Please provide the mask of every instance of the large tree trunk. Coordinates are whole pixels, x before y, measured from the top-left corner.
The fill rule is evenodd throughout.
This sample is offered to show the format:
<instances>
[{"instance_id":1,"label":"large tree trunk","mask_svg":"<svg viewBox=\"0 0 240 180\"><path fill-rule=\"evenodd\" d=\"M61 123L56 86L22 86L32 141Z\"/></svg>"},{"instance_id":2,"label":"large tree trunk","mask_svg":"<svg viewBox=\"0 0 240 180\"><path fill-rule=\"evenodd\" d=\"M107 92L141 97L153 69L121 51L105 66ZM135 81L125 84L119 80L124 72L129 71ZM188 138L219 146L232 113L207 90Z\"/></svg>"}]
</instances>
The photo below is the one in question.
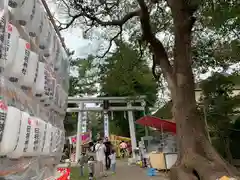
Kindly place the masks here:
<instances>
[{"instance_id":1,"label":"large tree trunk","mask_svg":"<svg viewBox=\"0 0 240 180\"><path fill-rule=\"evenodd\" d=\"M174 24L175 45L174 52L174 61L173 66L169 61L167 53L163 45L156 37L151 28L150 19L147 4L142 0L138 0L141 10L140 18L143 37L150 45L151 52L152 50L154 63L160 66L170 89L173 103L173 116L177 125L177 129L178 159L176 165L171 170L171 180L215 180L225 175L233 176L235 172L217 153L208 140L204 121L198 112L195 99L195 87L194 78L191 65L192 65L191 54L191 33L194 22L193 14L197 9L200 2L199 0L167 0L172 13Z\"/></svg>"},{"instance_id":2,"label":"large tree trunk","mask_svg":"<svg viewBox=\"0 0 240 180\"><path fill-rule=\"evenodd\" d=\"M233 177L236 173L221 157L212 146L208 140L204 120L200 115L197 109L195 97L195 87L194 78L191 66L192 62L191 57L191 33L194 20L191 13L187 12L187 8L183 2L184 1L173 1L176 3L171 7L174 20L175 47L174 58L174 67L175 87L171 91L173 103L173 116L177 126L177 140L179 155L176 165L171 170L171 180L215 180L225 175Z\"/></svg>"},{"instance_id":3,"label":"large tree trunk","mask_svg":"<svg viewBox=\"0 0 240 180\"><path fill-rule=\"evenodd\" d=\"M223 139L225 149L225 153L227 161L231 164L232 164L232 160L233 160L232 154L230 148L230 137L225 137L221 138Z\"/></svg>"},{"instance_id":4,"label":"large tree trunk","mask_svg":"<svg viewBox=\"0 0 240 180\"><path fill-rule=\"evenodd\" d=\"M173 114L175 120L177 124L177 139L179 154L178 160L176 165L171 171L171 180L190 180L194 179L205 180L215 180L225 175L230 176L234 176L234 172L232 170L228 165L218 154L209 142L206 134L204 121L201 117L197 110L192 87L191 87L193 83L189 82L188 83L184 83L177 87L176 91L176 95L173 101L174 105Z\"/></svg>"}]
</instances>

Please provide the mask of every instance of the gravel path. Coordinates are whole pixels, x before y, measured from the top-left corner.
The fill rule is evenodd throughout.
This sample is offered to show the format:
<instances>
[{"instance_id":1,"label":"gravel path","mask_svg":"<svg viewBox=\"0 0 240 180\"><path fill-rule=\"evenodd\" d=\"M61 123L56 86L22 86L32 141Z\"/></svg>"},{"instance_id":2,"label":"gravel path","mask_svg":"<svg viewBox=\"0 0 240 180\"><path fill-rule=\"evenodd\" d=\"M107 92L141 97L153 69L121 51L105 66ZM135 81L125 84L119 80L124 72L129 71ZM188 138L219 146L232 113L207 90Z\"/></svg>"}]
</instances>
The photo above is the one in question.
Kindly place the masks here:
<instances>
[{"instance_id":1,"label":"gravel path","mask_svg":"<svg viewBox=\"0 0 240 180\"><path fill-rule=\"evenodd\" d=\"M160 175L152 177L147 176L146 169L143 169L137 166L129 166L126 161L118 161L117 163L116 174L112 175L107 176L109 177L102 178L100 179L109 180L144 180L168 180L168 178L163 175Z\"/></svg>"}]
</instances>

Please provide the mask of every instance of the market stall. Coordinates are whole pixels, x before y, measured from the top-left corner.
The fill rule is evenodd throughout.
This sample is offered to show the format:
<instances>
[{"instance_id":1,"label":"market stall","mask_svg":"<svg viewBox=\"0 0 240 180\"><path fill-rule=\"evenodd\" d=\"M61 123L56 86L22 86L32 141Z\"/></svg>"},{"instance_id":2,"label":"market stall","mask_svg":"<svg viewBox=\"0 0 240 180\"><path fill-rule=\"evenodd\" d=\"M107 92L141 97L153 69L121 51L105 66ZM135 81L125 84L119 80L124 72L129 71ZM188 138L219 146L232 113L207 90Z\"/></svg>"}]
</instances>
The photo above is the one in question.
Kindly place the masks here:
<instances>
[{"instance_id":1,"label":"market stall","mask_svg":"<svg viewBox=\"0 0 240 180\"><path fill-rule=\"evenodd\" d=\"M177 153L175 135L176 137L176 127L175 123L168 120L163 120L159 118L151 116L144 116L136 121L136 123L145 126L151 127L157 130L158 134L153 137L143 137L143 142L147 150L149 157L150 162L152 167L161 170L170 169L177 159Z\"/></svg>"},{"instance_id":2,"label":"market stall","mask_svg":"<svg viewBox=\"0 0 240 180\"><path fill-rule=\"evenodd\" d=\"M111 134L113 135L110 135L110 140L114 147L115 148L117 157L120 157L120 146L119 146L122 141L126 142L127 144L131 144L131 139L127 137L124 137L115 135Z\"/></svg>"}]
</instances>

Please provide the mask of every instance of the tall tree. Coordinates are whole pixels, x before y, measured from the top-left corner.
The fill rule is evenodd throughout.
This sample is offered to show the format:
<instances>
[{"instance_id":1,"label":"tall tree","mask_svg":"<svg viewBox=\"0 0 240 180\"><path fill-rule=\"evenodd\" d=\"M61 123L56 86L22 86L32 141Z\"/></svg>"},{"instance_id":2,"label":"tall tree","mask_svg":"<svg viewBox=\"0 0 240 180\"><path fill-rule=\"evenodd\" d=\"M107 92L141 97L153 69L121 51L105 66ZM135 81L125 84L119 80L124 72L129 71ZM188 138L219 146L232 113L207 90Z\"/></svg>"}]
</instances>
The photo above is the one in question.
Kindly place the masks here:
<instances>
[{"instance_id":1,"label":"tall tree","mask_svg":"<svg viewBox=\"0 0 240 180\"><path fill-rule=\"evenodd\" d=\"M88 26L95 27L99 26L106 27L116 27L120 30L110 40L111 45L113 40L120 35L125 28L129 27L134 30L138 28L142 31L134 37L141 37L138 42L144 42L152 55L153 63L153 73L156 78L159 78L159 72L162 73L170 91L173 104L173 117L177 123L178 159L175 165L171 170L171 180L189 180L193 179L210 180L214 180L224 175L232 176L236 174L235 170L226 163L216 151L210 143L206 135L205 122L201 117L196 104L194 89L195 87L193 69L194 66L198 67L203 66L205 61L212 65L216 65L217 60L232 63L231 59L232 53L218 51L222 53L219 59L215 54L210 52L207 59L203 52L200 56L195 57L192 53L192 48L196 46L199 39L209 37L202 33L206 33L220 42L210 44L212 45L219 45L219 49L227 49L223 46L228 46L227 40L236 35L231 34L228 38L222 36L218 36L210 30L205 30L201 21L197 21L196 26L194 26L196 19L201 20L205 9L213 8L214 13L218 11L216 7L226 4L225 8L236 6L237 8L240 1L232 0L227 3L223 0L216 2L209 0L204 4L199 0L152 0L146 1L142 0L124 1L107 1L97 0L93 1L83 0L79 1L73 0L64 3L71 18L62 29L68 28L76 19ZM222 25L236 24L234 22L239 21L239 16L235 13L236 19L229 19L219 23ZM170 33L168 45L158 38L162 34L160 32ZM203 20L212 20L211 14ZM228 32L232 31L232 29L222 28ZM203 32L196 35L193 31ZM213 28L213 30L219 31L219 29ZM237 34L240 33L238 28ZM108 35L112 35L109 31Z\"/></svg>"},{"instance_id":2,"label":"tall tree","mask_svg":"<svg viewBox=\"0 0 240 180\"><path fill-rule=\"evenodd\" d=\"M78 59L80 58L75 59L71 59L70 63L71 71L69 83L69 96L76 96L91 95L97 93L97 88L95 85L96 80L95 75L94 77L95 72L89 71L90 69L94 70L94 68L92 64L91 63L93 58L94 57L90 56L85 59ZM78 113L66 113L66 115L64 121L64 126L66 133L67 136L74 135L77 131L77 123ZM68 107L77 107L77 104L68 104Z\"/></svg>"},{"instance_id":3,"label":"tall tree","mask_svg":"<svg viewBox=\"0 0 240 180\"><path fill-rule=\"evenodd\" d=\"M237 95L233 94L233 91L236 85L234 82L234 79L240 76L230 75L225 75L220 73L216 73L210 77L206 80L201 83L202 94L201 103L206 110L205 112L207 116L206 117L208 124L211 128L210 127L211 131L215 138L219 139L221 143L220 143L223 154L226 159L231 163L232 161L232 156L230 150L230 139L231 129L235 123L235 119L239 116L239 105L240 101ZM220 147L215 147L218 148Z\"/></svg>"},{"instance_id":4,"label":"tall tree","mask_svg":"<svg viewBox=\"0 0 240 180\"><path fill-rule=\"evenodd\" d=\"M146 108L151 107L155 104L157 97L158 89L158 85L152 76L150 69L143 58L139 58L139 53L126 43L118 42L118 46L117 51L113 53L111 57L105 59L105 64L101 68L100 73L102 77L100 83L99 81L101 87L100 91L103 95L106 94L109 96L135 96L146 95ZM114 118L110 123L112 126L116 126L111 130L115 130L117 134L123 136L129 136L129 130L128 125L127 114L124 114L124 112L113 112ZM144 136L144 128L136 124L136 136L139 137ZM135 120L143 116L143 112L134 112ZM114 104L111 105L114 106Z\"/></svg>"}]
</instances>

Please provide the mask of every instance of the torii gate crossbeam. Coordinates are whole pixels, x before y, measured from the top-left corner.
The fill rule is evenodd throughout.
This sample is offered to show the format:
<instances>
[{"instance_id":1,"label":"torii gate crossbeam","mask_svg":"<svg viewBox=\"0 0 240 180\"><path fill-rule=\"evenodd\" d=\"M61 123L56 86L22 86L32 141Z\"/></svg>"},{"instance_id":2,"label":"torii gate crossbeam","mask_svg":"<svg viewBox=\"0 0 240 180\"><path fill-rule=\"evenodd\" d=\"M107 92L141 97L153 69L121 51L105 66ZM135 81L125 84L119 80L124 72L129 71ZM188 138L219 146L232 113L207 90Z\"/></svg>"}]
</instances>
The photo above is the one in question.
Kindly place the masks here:
<instances>
[{"instance_id":1,"label":"torii gate crossbeam","mask_svg":"<svg viewBox=\"0 0 240 180\"><path fill-rule=\"evenodd\" d=\"M81 139L82 121L83 114L81 113L84 111L103 111L104 113L104 133L105 137L109 137L109 124L108 111L127 111L128 113L128 117L130 133L132 146L133 158L136 158L135 152L134 152L137 147L134 119L133 115L133 111L145 111L145 106L146 104L144 99L147 97L143 96L140 96L138 97L68 97L68 103L74 103L78 104L79 108L67 108L67 112L79 112L78 115L77 135L76 150L76 154L75 161L77 162L81 153ZM103 107L93 107L89 108L84 106L84 103L104 103L102 102L107 101L111 103L126 103L126 106L112 107L110 105L108 109L104 109ZM132 103L137 103L135 102L141 103L141 106L133 106Z\"/></svg>"}]
</instances>

